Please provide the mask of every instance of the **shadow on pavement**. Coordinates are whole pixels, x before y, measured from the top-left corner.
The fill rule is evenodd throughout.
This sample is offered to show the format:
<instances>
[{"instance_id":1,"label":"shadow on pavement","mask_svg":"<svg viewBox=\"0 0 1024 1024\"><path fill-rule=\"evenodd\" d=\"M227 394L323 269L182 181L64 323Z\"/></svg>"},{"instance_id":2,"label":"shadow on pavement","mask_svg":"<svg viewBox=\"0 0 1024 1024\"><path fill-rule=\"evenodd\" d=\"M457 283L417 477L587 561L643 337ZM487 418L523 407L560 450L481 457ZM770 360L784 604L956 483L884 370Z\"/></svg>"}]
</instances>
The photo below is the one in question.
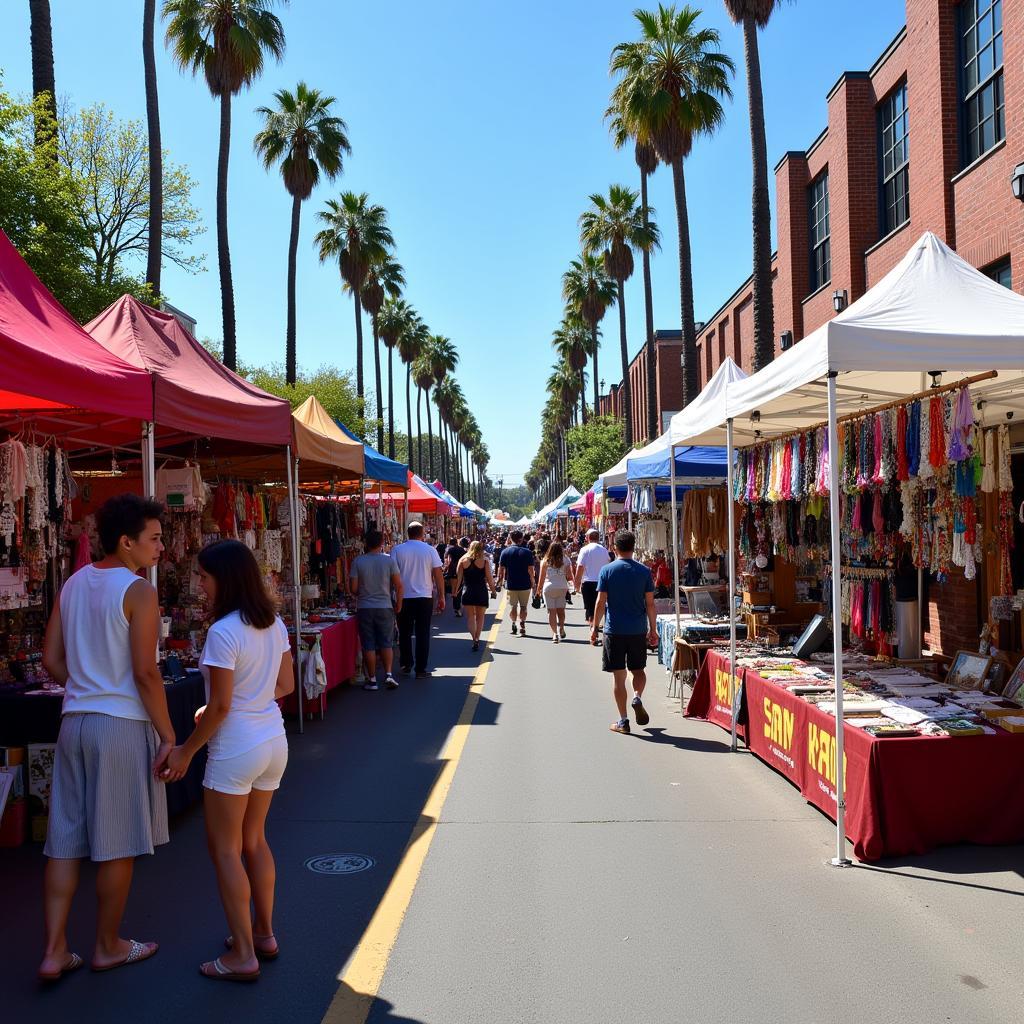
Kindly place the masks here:
<instances>
[{"instance_id":1,"label":"shadow on pavement","mask_svg":"<svg viewBox=\"0 0 1024 1024\"><path fill-rule=\"evenodd\" d=\"M856 868L877 873L897 875L937 883L1020 897L1024 897L1024 846L997 846L959 845L940 848L926 855L890 858L869 864L855 863ZM1021 888L1008 888L954 878L936 877L936 873L964 876L983 874L1013 873L1022 878Z\"/></svg>"},{"instance_id":2,"label":"shadow on pavement","mask_svg":"<svg viewBox=\"0 0 1024 1024\"><path fill-rule=\"evenodd\" d=\"M329 694L326 718L306 722L304 735L289 721L289 766L268 818L268 837L275 855L278 878L275 930L281 945L280 959L264 966L261 981L250 986L223 984L201 978L197 965L222 953L225 923L206 846L201 808L195 806L172 822L170 844L139 860L121 934L162 944L157 957L101 976L84 969L41 992L34 976L43 945L41 845L0 851L0 889L4 926L0 931L0 955L4 1020L59 1019L89 1024L141 1018L149 1024L177 1024L184 1016L205 1020L245 1020L247 1024L285 1021L318 1024L338 988L338 974L356 946L390 883L442 764L440 753L461 712L479 661L462 638L433 637L431 655L436 674L424 681L401 676L399 690L370 692L343 686ZM68 929L72 949L90 961L95 917L94 868L86 862ZM318 857L336 865L365 866L358 873L320 874L307 865ZM497 725L499 705L481 696L475 722ZM374 1009L370 1020L407 1021L384 1006Z\"/></svg>"},{"instance_id":3,"label":"shadow on pavement","mask_svg":"<svg viewBox=\"0 0 1024 1024\"><path fill-rule=\"evenodd\" d=\"M631 735L651 742L671 745L684 750L706 752L730 752L729 744L714 740L710 740L694 737L668 735L663 727L643 727L642 731L635 728Z\"/></svg>"}]
</instances>

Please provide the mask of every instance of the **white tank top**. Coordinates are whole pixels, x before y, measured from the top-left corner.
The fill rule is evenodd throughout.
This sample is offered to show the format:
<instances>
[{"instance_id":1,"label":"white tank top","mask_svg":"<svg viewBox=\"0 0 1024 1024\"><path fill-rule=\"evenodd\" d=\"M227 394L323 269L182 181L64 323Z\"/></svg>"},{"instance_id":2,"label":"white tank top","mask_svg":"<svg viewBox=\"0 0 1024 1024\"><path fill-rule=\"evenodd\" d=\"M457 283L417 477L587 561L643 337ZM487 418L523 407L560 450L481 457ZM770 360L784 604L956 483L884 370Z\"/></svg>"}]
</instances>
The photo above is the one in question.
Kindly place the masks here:
<instances>
[{"instance_id":1,"label":"white tank top","mask_svg":"<svg viewBox=\"0 0 1024 1024\"><path fill-rule=\"evenodd\" d=\"M135 683L130 650L129 623L124 613L124 600L127 589L141 578L125 567L100 569L89 563L67 580L60 594L60 610L68 673L62 713L99 713L124 719L149 720Z\"/></svg>"},{"instance_id":2,"label":"white tank top","mask_svg":"<svg viewBox=\"0 0 1024 1024\"><path fill-rule=\"evenodd\" d=\"M546 569L544 589L567 589L568 587L564 565L562 568L555 568L549 564Z\"/></svg>"}]
</instances>

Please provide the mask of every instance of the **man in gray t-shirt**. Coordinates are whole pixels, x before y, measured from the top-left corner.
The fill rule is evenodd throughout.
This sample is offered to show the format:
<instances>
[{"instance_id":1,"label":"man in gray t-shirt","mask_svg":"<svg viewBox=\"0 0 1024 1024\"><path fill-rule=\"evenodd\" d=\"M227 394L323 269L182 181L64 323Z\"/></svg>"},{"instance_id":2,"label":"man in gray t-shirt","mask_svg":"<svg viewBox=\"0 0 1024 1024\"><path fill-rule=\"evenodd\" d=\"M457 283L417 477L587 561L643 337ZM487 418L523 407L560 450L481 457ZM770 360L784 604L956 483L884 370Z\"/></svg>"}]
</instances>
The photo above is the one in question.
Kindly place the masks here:
<instances>
[{"instance_id":1,"label":"man in gray t-shirt","mask_svg":"<svg viewBox=\"0 0 1024 1024\"><path fill-rule=\"evenodd\" d=\"M386 673L385 685L387 689L395 689L399 686L392 673L395 614L401 610L403 589L398 567L392 558L381 551L382 535L376 530L370 529L364 539L366 553L354 559L350 571L350 589L357 599L357 616L366 677L364 689L377 691L376 669L378 651Z\"/></svg>"}]
</instances>

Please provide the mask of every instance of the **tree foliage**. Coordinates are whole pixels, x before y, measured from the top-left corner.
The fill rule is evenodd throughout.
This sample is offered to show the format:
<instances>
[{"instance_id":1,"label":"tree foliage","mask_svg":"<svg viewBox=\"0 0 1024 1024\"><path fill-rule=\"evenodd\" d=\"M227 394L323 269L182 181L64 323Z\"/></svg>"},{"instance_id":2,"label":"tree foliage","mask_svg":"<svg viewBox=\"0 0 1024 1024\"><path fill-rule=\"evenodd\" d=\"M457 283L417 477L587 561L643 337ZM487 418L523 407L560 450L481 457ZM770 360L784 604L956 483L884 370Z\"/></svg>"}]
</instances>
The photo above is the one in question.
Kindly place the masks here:
<instances>
[{"instance_id":1,"label":"tree foliage","mask_svg":"<svg viewBox=\"0 0 1024 1024\"><path fill-rule=\"evenodd\" d=\"M295 386L287 384L284 364L272 364L265 367L241 367L239 373L257 386L270 393L289 401L293 409L302 404L310 395L314 395L333 419L340 420L352 433L361 438L366 437L367 423L358 416L359 405L351 375L325 363L313 372L298 370Z\"/></svg>"},{"instance_id":2,"label":"tree foliage","mask_svg":"<svg viewBox=\"0 0 1024 1024\"><path fill-rule=\"evenodd\" d=\"M585 492L601 474L621 460L627 450L624 437L622 421L616 417L606 416L593 416L585 424L572 427L568 433L568 479L580 492Z\"/></svg>"}]
</instances>

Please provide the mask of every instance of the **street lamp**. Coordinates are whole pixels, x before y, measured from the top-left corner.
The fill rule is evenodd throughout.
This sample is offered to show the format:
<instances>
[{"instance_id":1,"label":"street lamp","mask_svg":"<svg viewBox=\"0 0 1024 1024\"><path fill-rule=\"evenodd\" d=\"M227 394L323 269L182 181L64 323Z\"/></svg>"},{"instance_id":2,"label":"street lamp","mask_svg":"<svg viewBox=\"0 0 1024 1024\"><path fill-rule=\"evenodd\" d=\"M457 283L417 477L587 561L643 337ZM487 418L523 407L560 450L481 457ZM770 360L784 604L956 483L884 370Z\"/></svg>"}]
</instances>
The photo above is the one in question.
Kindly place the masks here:
<instances>
[{"instance_id":1,"label":"street lamp","mask_svg":"<svg viewBox=\"0 0 1024 1024\"><path fill-rule=\"evenodd\" d=\"M846 307L848 303L848 294L846 290L840 290L838 289L833 292L833 305L836 313L841 313Z\"/></svg>"}]
</instances>

